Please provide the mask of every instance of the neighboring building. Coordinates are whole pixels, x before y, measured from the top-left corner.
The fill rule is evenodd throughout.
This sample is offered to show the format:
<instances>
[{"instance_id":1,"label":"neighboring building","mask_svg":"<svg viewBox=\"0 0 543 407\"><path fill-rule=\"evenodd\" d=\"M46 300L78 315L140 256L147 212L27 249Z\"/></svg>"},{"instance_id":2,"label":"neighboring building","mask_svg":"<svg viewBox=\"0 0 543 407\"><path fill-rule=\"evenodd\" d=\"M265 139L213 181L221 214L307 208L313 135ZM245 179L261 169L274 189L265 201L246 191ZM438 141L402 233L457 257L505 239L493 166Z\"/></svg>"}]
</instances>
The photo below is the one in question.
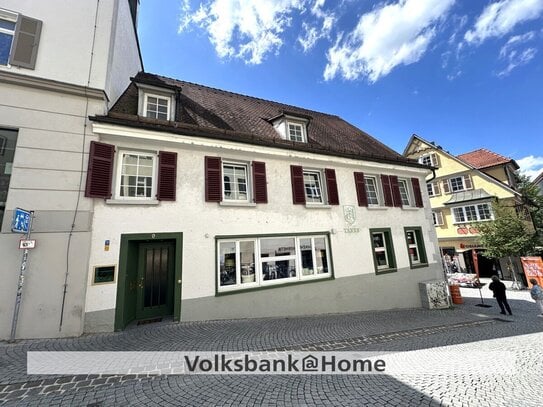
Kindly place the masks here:
<instances>
[{"instance_id":1,"label":"neighboring building","mask_svg":"<svg viewBox=\"0 0 543 407\"><path fill-rule=\"evenodd\" d=\"M86 196L95 198L92 241L85 309L85 331L122 329L134 321L172 316L176 321L300 315L422 306L418 282L444 278L427 194L419 190L430 170L416 161L407 159L338 117L322 113L140 72L107 115L92 116L94 139L90 152Z\"/></svg>"},{"instance_id":2,"label":"neighboring building","mask_svg":"<svg viewBox=\"0 0 543 407\"><path fill-rule=\"evenodd\" d=\"M543 172L542 172L531 182L539 188L539 194L542 195L543 195Z\"/></svg>"},{"instance_id":3,"label":"neighboring building","mask_svg":"<svg viewBox=\"0 0 543 407\"><path fill-rule=\"evenodd\" d=\"M35 212L32 235L37 247L31 250L27 264L16 337L47 337L79 335L82 331L94 201L84 197L85 176L90 142L93 138L88 121L88 115L104 114L129 84L129 78L142 69L135 27L138 0L80 0L76 2L59 1L0 0L0 159L0 278L0 339L9 338L22 255L19 245L20 234L11 233L11 221L16 207Z\"/></svg>"},{"instance_id":4,"label":"neighboring building","mask_svg":"<svg viewBox=\"0 0 543 407\"><path fill-rule=\"evenodd\" d=\"M435 168L434 173L427 178L427 189L432 209L433 222L436 228L440 249L446 268L456 263L462 271L474 272L473 250L476 251L480 276L487 277L501 271L504 277L509 278L510 274L505 266L501 264L495 259L490 259L481 255L485 248L480 246L478 240L479 235L474 223L493 219L492 204L495 199L518 210L523 210L521 195L515 189L515 181L514 172L520 168L515 161L485 149L481 149L456 156L452 155L433 142L427 141L416 135L412 135L403 155ZM457 259L457 262L450 263L450 259Z\"/></svg>"}]
</instances>

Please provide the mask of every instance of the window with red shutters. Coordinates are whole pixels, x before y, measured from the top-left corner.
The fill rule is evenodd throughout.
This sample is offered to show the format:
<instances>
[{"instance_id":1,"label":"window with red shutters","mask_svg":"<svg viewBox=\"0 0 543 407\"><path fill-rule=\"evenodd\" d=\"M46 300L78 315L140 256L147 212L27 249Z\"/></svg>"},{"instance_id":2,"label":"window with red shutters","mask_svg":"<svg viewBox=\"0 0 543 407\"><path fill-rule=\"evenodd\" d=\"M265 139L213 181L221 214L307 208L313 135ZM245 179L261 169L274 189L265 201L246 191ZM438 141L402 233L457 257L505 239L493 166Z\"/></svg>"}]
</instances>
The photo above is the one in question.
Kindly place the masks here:
<instances>
[{"instance_id":1,"label":"window with red shutters","mask_svg":"<svg viewBox=\"0 0 543 407\"><path fill-rule=\"evenodd\" d=\"M157 187L157 199L164 201L176 201L176 187L177 165L177 153L171 152L160 151L159 154Z\"/></svg>"},{"instance_id":2,"label":"window with red shutters","mask_svg":"<svg viewBox=\"0 0 543 407\"><path fill-rule=\"evenodd\" d=\"M384 199L385 206L389 207L393 207L394 205L391 187L390 177L387 175L381 175L382 189L383 189Z\"/></svg>"},{"instance_id":3,"label":"window with red shutters","mask_svg":"<svg viewBox=\"0 0 543 407\"><path fill-rule=\"evenodd\" d=\"M255 203L268 203L267 192L267 187L266 170L265 163L263 162L254 161L252 164L253 176L254 200Z\"/></svg>"},{"instance_id":4,"label":"window with red shutters","mask_svg":"<svg viewBox=\"0 0 543 407\"><path fill-rule=\"evenodd\" d=\"M362 172L354 172L355 186L357 195L358 205L367 207L368 203L364 173Z\"/></svg>"},{"instance_id":5,"label":"window with red shutters","mask_svg":"<svg viewBox=\"0 0 543 407\"><path fill-rule=\"evenodd\" d=\"M222 170L221 157L213 157L205 156L205 198L206 202L220 202L222 199L222 182L221 178Z\"/></svg>"},{"instance_id":6,"label":"window with red shutters","mask_svg":"<svg viewBox=\"0 0 543 407\"><path fill-rule=\"evenodd\" d=\"M397 176L391 175L390 177L389 175L390 183L390 187L392 192L393 204L394 207L402 207L402 202L398 178Z\"/></svg>"},{"instance_id":7,"label":"window with red shutters","mask_svg":"<svg viewBox=\"0 0 543 407\"><path fill-rule=\"evenodd\" d=\"M328 205L339 205L339 200L335 169L325 169L326 184L328 196Z\"/></svg>"},{"instance_id":8,"label":"window with red shutters","mask_svg":"<svg viewBox=\"0 0 543 407\"><path fill-rule=\"evenodd\" d=\"M423 203L420 185L419 179L417 178L411 178L412 186L414 194L416 207L422 208L423 207Z\"/></svg>"},{"instance_id":9,"label":"window with red shutters","mask_svg":"<svg viewBox=\"0 0 543 407\"><path fill-rule=\"evenodd\" d=\"M293 204L305 204L306 201L305 196L305 192L303 174L303 167L299 166L291 165L291 179L293 198Z\"/></svg>"},{"instance_id":10,"label":"window with red shutters","mask_svg":"<svg viewBox=\"0 0 543 407\"><path fill-rule=\"evenodd\" d=\"M113 164L115 148L111 145L94 141L91 140L90 147L86 186L85 191L85 196L93 198L102 198L107 199L111 198Z\"/></svg>"}]
</instances>

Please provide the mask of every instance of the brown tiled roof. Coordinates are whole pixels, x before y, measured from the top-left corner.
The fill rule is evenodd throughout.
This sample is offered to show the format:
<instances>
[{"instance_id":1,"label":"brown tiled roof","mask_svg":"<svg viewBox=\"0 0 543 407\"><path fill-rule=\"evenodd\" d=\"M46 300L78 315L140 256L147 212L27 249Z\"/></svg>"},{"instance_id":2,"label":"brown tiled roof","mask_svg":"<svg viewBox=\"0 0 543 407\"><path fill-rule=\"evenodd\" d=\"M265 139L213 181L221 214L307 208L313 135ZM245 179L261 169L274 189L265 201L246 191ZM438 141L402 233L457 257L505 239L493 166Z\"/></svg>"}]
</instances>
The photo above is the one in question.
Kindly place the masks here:
<instances>
[{"instance_id":1,"label":"brown tiled roof","mask_svg":"<svg viewBox=\"0 0 543 407\"><path fill-rule=\"evenodd\" d=\"M400 163L412 166L421 166L414 160L406 158L359 129L337 116L230 92L147 73L139 72L131 84L106 116L94 116L93 120L175 133L230 140L290 149L376 161ZM138 92L135 82L178 90L176 121L168 121L149 119L137 116L138 104ZM309 119L307 126L308 143L298 143L282 140L270 121L283 114Z\"/></svg>"},{"instance_id":2,"label":"brown tiled roof","mask_svg":"<svg viewBox=\"0 0 543 407\"><path fill-rule=\"evenodd\" d=\"M516 167L516 163L512 159L493 152L486 149L480 149L459 155L456 157L477 169L487 168L493 166L506 164L512 161Z\"/></svg>"}]
</instances>

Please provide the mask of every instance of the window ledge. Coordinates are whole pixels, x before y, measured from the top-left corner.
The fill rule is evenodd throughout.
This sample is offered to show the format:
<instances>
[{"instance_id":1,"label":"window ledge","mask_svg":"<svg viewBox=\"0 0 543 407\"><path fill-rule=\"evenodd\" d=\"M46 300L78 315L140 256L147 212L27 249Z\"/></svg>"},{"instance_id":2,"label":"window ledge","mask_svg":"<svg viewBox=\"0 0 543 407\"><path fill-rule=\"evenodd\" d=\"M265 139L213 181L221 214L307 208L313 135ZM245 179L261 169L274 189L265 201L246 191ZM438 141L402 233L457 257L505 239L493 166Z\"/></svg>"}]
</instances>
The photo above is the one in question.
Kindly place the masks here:
<instances>
[{"instance_id":1,"label":"window ledge","mask_svg":"<svg viewBox=\"0 0 543 407\"><path fill-rule=\"evenodd\" d=\"M367 206L367 209L372 210L386 210L389 208L385 206L380 206L380 205L378 206Z\"/></svg>"},{"instance_id":2,"label":"window ledge","mask_svg":"<svg viewBox=\"0 0 543 407\"><path fill-rule=\"evenodd\" d=\"M157 205L161 202L157 200L133 200L113 199L107 199L105 200L106 204L119 205Z\"/></svg>"},{"instance_id":3,"label":"window ledge","mask_svg":"<svg viewBox=\"0 0 543 407\"><path fill-rule=\"evenodd\" d=\"M427 263L418 263L420 264L415 264L410 266L411 269L416 269L425 268L429 266L429 264Z\"/></svg>"},{"instance_id":4,"label":"window ledge","mask_svg":"<svg viewBox=\"0 0 543 407\"><path fill-rule=\"evenodd\" d=\"M399 270L396 268L390 268L386 269L382 269L376 270L376 275L387 274L396 272Z\"/></svg>"},{"instance_id":5,"label":"window ledge","mask_svg":"<svg viewBox=\"0 0 543 407\"><path fill-rule=\"evenodd\" d=\"M333 207L331 205L323 204L316 204L306 203L305 206L308 209L329 209Z\"/></svg>"},{"instance_id":6,"label":"window ledge","mask_svg":"<svg viewBox=\"0 0 543 407\"><path fill-rule=\"evenodd\" d=\"M250 202L244 202L226 201L222 201L218 203L220 206L235 207L256 207L257 205L256 203Z\"/></svg>"},{"instance_id":7,"label":"window ledge","mask_svg":"<svg viewBox=\"0 0 543 407\"><path fill-rule=\"evenodd\" d=\"M412 211L422 209L424 208L413 207L411 206L406 207L408 206L405 206L401 208L405 210L410 210Z\"/></svg>"}]
</instances>

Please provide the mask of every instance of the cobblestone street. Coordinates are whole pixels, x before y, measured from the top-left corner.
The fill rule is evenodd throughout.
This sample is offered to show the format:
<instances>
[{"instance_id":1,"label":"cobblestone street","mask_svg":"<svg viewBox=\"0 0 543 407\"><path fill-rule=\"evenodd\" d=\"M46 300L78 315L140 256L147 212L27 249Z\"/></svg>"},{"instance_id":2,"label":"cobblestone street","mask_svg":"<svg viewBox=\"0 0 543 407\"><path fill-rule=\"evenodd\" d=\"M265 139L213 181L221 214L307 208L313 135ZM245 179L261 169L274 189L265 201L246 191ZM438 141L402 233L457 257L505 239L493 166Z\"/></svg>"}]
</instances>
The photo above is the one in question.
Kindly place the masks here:
<instances>
[{"instance_id":1,"label":"cobblestone street","mask_svg":"<svg viewBox=\"0 0 543 407\"><path fill-rule=\"evenodd\" d=\"M449 310L431 311L422 309L325 315L311 317L195 322L177 324L164 322L140 326L117 333L87 335L79 338L20 341L14 344L0 342L0 405L66 405L89 406L132 405L328 405L357 406L363 405L434 406L540 406L543 365L541 346L543 342L543 318L537 318L537 310L527 291L507 291L514 316L502 316L485 285L482 291L490 308L476 307L480 303L479 290L467 288L461 290L465 303ZM149 376L145 375L77 376L26 376L26 351L104 351L282 351L411 351L424 358L439 350L460 351L467 358L479 351L512 351L516 357L516 370L510 374L496 375L491 374L479 375L468 372L452 375L432 374L430 365L428 374L420 375L194 375Z\"/></svg>"}]
</instances>

